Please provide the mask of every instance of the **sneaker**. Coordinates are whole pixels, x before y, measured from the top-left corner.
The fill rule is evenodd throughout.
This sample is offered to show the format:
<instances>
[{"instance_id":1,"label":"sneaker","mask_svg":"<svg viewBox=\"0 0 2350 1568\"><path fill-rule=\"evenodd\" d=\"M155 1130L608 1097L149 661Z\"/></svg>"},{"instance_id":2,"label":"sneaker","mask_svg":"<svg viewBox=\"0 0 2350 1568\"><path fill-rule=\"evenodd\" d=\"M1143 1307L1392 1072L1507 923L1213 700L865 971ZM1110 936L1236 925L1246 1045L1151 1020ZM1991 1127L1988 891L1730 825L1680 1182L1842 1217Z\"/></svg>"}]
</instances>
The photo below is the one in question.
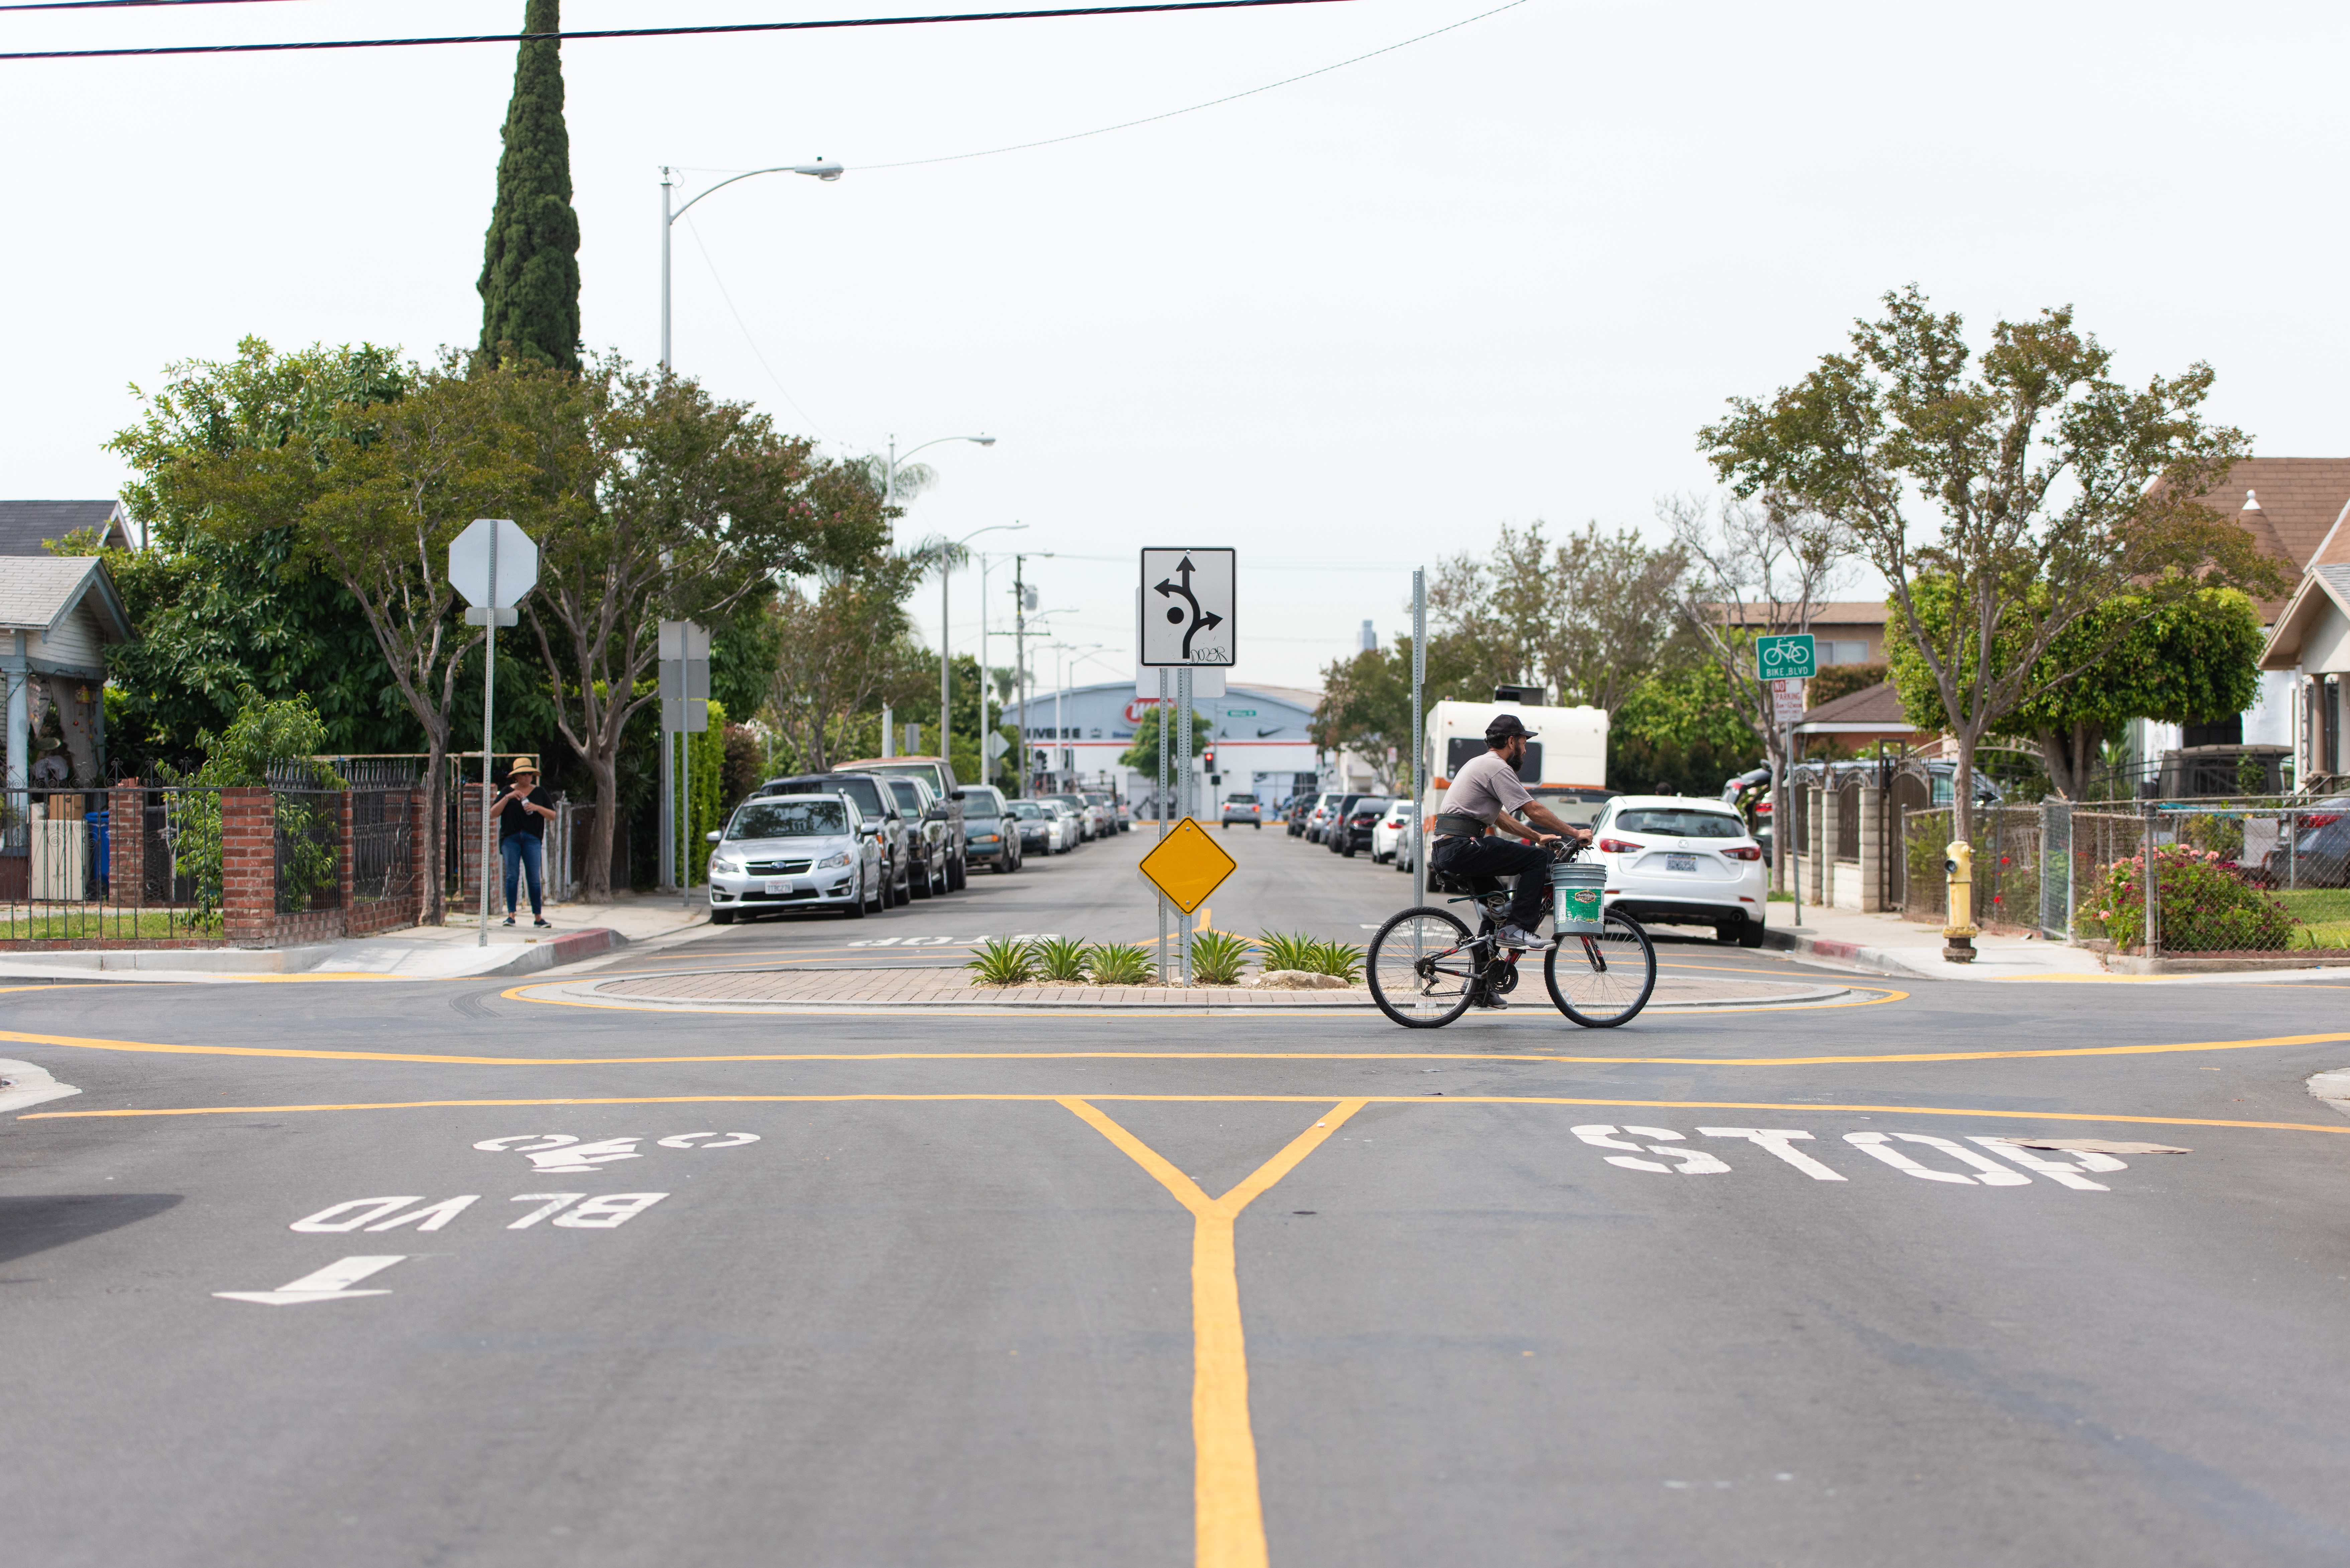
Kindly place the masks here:
<instances>
[{"instance_id":1,"label":"sneaker","mask_svg":"<svg viewBox=\"0 0 2350 1568\"><path fill-rule=\"evenodd\" d=\"M534 919L534 927L537 929L552 929L551 923L541 918Z\"/></svg>"},{"instance_id":2,"label":"sneaker","mask_svg":"<svg viewBox=\"0 0 2350 1568\"><path fill-rule=\"evenodd\" d=\"M1499 934L1500 944L1506 948L1522 950L1536 948L1542 945L1541 939L1514 925L1504 923Z\"/></svg>"},{"instance_id":3,"label":"sneaker","mask_svg":"<svg viewBox=\"0 0 2350 1568\"><path fill-rule=\"evenodd\" d=\"M508 915L502 923L504 927L514 927L516 923L515 918L512 915Z\"/></svg>"},{"instance_id":4,"label":"sneaker","mask_svg":"<svg viewBox=\"0 0 2350 1568\"><path fill-rule=\"evenodd\" d=\"M1471 1005L1487 1010L1501 1011L1507 1010L1510 1005L1500 994L1486 991Z\"/></svg>"}]
</instances>

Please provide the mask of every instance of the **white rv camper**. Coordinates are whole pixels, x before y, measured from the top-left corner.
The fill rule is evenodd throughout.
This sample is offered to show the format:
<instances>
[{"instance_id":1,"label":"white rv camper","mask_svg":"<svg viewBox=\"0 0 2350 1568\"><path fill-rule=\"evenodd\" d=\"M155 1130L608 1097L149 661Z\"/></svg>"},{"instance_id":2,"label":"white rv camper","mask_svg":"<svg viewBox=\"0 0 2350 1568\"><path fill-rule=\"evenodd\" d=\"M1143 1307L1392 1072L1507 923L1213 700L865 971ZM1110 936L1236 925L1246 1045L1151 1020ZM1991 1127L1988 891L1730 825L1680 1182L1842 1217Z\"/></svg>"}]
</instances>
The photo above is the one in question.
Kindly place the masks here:
<instances>
[{"instance_id":1,"label":"white rv camper","mask_svg":"<svg viewBox=\"0 0 2350 1568\"><path fill-rule=\"evenodd\" d=\"M1544 804L1568 822L1586 827L1596 817L1599 805L1612 792L1605 786L1608 715L1598 708L1546 706L1504 697L1491 702L1440 701L1429 711L1423 753L1424 775L1429 784L1422 796L1424 823L1439 812L1454 770L1487 750L1484 735L1487 725L1503 711L1513 711L1536 736L1528 742L1519 774Z\"/></svg>"}]
</instances>

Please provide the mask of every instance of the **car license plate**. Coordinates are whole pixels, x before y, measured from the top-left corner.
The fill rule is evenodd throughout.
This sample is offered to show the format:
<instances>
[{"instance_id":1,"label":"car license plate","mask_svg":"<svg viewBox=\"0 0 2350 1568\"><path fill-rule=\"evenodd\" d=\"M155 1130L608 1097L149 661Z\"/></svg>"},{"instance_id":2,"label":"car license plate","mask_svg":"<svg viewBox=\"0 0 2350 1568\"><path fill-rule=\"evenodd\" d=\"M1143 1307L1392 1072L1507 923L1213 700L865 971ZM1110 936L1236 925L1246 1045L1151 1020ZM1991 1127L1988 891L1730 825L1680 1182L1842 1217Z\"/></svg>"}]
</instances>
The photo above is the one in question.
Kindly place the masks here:
<instances>
[{"instance_id":1,"label":"car license plate","mask_svg":"<svg viewBox=\"0 0 2350 1568\"><path fill-rule=\"evenodd\" d=\"M789 878L770 878L765 881L764 889L766 894L772 896L787 894L793 891L793 881Z\"/></svg>"},{"instance_id":2,"label":"car license plate","mask_svg":"<svg viewBox=\"0 0 2350 1568\"><path fill-rule=\"evenodd\" d=\"M1692 854L1668 854L1667 858L1667 870L1673 872L1694 872L1697 868L1697 857Z\"/></svg>"}]
</instances>

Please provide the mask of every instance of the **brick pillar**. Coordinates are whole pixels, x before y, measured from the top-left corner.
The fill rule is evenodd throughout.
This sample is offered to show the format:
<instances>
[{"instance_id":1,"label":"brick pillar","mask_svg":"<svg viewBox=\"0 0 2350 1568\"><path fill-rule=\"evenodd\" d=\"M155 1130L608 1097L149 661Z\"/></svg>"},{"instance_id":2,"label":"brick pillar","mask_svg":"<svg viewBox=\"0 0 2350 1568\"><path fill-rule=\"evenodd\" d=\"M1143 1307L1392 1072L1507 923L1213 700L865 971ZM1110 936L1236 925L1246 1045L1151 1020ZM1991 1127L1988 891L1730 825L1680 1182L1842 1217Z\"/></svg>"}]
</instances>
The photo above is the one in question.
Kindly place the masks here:
<instances>
[{"instance_id":1,"label":"brick pillar","mask_svg":"<svg viewBox=\"0 0 2350 1568\"><path fill-rule=\"evenodd\" d=\"M134 907L143 904L144 875L144 791L130 781L109 792L108 809L109 814L109 899L114 905Z\"/></svg>"},{"instance_id":2,"label":"brick pillar","mask_svg":"<svg viewBox=\"0 0 2350 1568\"><path fill-rule=\"evenodd\" d=\"M460 784L459 836L459 889L454 901L459 908L478 913L482 849L483 814L486 803L481 798L479 781L468 781Z\"/></svg>"},{"instance_id":3,"label":"brick pillar","mask_svg":"<svg viewBox=\"0 0 2350 1568\"><path fill-rule=\"evenodd\" d=\"M1859 792L1859 908L1865 912L1882 912L1886 907L1884 865L1884 789L1865 782Z\"/></svg>"},{"instance_id":4,"label":"brick pillar","mask_svg":"<svg viewBox=\"0 0 2350 1568\"><path fill-rule=\"evenodd\" d=\"M237 947L274 947L276 934L274 796L268 787L234 787L221 791L223 894L225 938Z\"/></svg>"}]
</instances>

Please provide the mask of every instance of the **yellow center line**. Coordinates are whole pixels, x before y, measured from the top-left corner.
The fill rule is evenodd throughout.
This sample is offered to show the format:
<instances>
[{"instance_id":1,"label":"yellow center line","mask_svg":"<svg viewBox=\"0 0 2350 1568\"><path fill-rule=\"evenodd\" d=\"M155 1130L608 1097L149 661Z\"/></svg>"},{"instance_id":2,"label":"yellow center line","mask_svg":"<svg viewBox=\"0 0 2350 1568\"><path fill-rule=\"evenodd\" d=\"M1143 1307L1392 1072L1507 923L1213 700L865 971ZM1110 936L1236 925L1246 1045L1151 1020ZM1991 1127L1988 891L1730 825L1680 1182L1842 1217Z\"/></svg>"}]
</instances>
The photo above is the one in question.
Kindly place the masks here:
<instances>
[{"instance_id":1,"label":"yellow center line","mask_svg":"<svg viewBox=\"0 0 2350 1568\"><path fill-rule=\"evenodd\" d=\"M2322 1124L2262 1120L1898 1105L1729 1101L1546 1096L1336 1096L1329 1094L1164 1094L1087 1091L1081 1097L1097 1102L1234 1104L1321 1104L1347 1098L1363 1105L1529 1106L1544 1106L1922 1116L2052 1122L2081 1122L2310 1132L2350 1136L2350 1120ZM944 1103L1065 1103L1075 1096L1052 1093L970 1092L908 1093L853 1092L834 1094L714 1094L672 1096L500 1097L378 1102L104 1109L24 1113L16 1119L96 1119L439 1108L748 1104Z\"/></svg>"},{"instance_id":2,"label":"yellow center line","mask_svg":"<svg viewBox=\"0 0 2350 1568\"><path fill-rule=\"evenodd\" d=\"M1170 1162L1082 1097L1061 1097L1058 1102L1094 1127L1161 1184L1195 1218L1191 1275L1194 1323L1195 1562L1201 1568L1264 1568L1267 1559L1255 1447L1248 1405L1248 1380L1234 1241L1235 1220L1251 1202L1268 1190L1367 1103L1363 1098L1344 1099L1243 1181L1214 1199Z\"/></svg>"},{"instance_id":3,"label":"yellow center line","mask_svg":"<svg viewBox=\"0 0 2350 1568\"><path fill-rule=\"evenodd\" d=\"M2118 1056L2272 1049L2350 1041L2350 1031L2227 1041L1960 1052L1725 1057L1646 1055L1589 1055L1547 1053L1129 1051L784 1053L590 1057L524 1057L165 1044L0 1030L0 1041L113 1052L421 1064L537 1067L772 1063L992 1062L1079 1060L1179 1061L1433 1061L1596 1065L1664 1065L1738 1068L1866 1064L1905 1064L2028 1059Z\"/></svg>"}]
</instances>

